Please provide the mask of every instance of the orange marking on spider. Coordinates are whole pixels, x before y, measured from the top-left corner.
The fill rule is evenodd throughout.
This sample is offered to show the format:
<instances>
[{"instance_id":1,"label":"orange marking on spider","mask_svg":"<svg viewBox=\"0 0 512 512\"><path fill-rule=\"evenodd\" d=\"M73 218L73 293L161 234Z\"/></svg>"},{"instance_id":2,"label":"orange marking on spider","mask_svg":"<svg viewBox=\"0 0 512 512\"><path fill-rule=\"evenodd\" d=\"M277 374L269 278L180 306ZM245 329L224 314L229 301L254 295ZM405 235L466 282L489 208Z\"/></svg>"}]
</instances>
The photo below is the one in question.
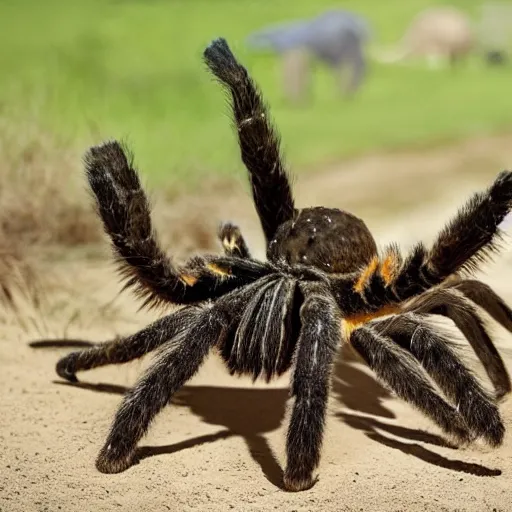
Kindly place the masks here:
<instances>
[{"instance_id":1,"label":"orange marking on spider","mask_svg":"<svg viewBox=\"0 0 512 512\"><path fill-rule=\"evenodd\" d=\"M181 274L180 277L181 281L190 286L192 286L196 283L198 279L195 276L187 274Z\"/></svg>"},{"instance_id":2,"label":"orange marking on spider","mask_svg":"<svg viewBox=\"0 0 512 512\"><path fill-rule=\"evenodd\" d=\"M208 269L215 274L223 276L223 277L231 275L231 270L228 268L223 268L214 263L209 263L207 266Z\"/></svg>"},{"instance_id":3,"label":"orange marking on spider","mask_svg":"<svg viewBox=\"0 0 512 512\"><path fill-rule=\"evenodd\" d=\"M386 306L373 313L363 313L350 316L342 320L342 331L344 335L344 338L348 340L350 338L350 334L356 329L366 323L372 320L383 316L395 314L401 311L398 306Z\"/></svg>"},{"instance_id":4,"label":"orange marking on spider","mask_svg":"<svg viewBox=\"0 0 512 512\"><path fill-rule=\"evenodd\" d=\"M398 261L395 252L390 252L381 264L380 274L388 286L393 280L397 272L398 268Z\"/></svg>"},{"instance_id":5,"label":"orange marking on spider","mask_svg":"<svg viewBox=\"0 0 512 512\"><path fill-rule=\"evenodd\" d=\"M366 284L371 276L376 270L378 266L379 262L378 258L374 257L369 264L363 271L354 286L354 290L359 293L361 293L366 285Z\"/></svg>"}]
</instances>

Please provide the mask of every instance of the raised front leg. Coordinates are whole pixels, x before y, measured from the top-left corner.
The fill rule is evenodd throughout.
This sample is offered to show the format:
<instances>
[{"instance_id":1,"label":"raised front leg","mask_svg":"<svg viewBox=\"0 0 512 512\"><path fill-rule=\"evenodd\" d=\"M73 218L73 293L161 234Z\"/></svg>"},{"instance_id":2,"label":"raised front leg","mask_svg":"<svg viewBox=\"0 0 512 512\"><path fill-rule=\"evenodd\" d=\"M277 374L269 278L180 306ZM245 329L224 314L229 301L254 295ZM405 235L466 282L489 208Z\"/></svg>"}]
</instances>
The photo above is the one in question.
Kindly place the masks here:
<instances>
[{"instance_id":1,"label":"raised front leg","mask_svg":"<svg viewBox=\"0 0 512 512\"><path fill-rule=\"evenodd\" d=\"M270 121L270 117L260 92L245 68L237 61L224 39L217 39L210 44L204 53L206 63L212 72L230 92L233 117L237 131L242 160L248 170L254 202L268 244L273 239L278 227L283 223L293 218L295 208L290 184L280 151L280 138Z\"/></svg>"},{"instance_id":2,"label":"raised front leg","mask_svg":"<svg viewBox=\"0 0 512 512\"><path fill-rule=\"evenodd\" d=\"M145 301L143 305L155 305L161 303L192 304L218 297L261 276L265 266L254 262L250 269L252 277L246 274L247 263L241 268L234 259L220 259L212 257L194 258L188 261L184 267L178 268L160 245L152 225L149 201L141 185L139 176L133 165L128 153L118 141L112 141L90 149L85 158L86 171L90 187L96 198L96 205L106 232L110 237L121 275L126 278L126 287L130 287Z\"/></svg>"},{"instance_id":3,"label":"raised front leg","mask_svg":"<svg viewBox=\"0 0 512 512\"><path fill-rule=\"evenodd\" d=\"M375 258L361 271L348 275L332 276L331 289L344 315L373 311L408 300L441 283L458 273L473 272L495 252L499 249L498 243L501 237L500 224L512 208L512 171L503 171L496 178L493 184L486 190L473 195L438 235L430 250L421 243L416 244L405 259L401 256L400 250L395 246L390 246L382 259ZM499 312L494 303L492 310L504 320L505 309Z\"/></svg>"},{"instance_id":4,"label":"raised front leg","mask_svg":"<svg viewBox=\"0 0 512 512\"><path fill-rule=\"evenodd\" d=\"M512 207L512 171L502 171L496 178L494 182L486 191L474 194L459 211L457 215L451 220L441 232L430 250L426 264L427 269L431 272L433 278L440 281L446 278L453 273L464 269L473 270L496 250L501 234L499 226Z\"/></svg>"}]
</instances>

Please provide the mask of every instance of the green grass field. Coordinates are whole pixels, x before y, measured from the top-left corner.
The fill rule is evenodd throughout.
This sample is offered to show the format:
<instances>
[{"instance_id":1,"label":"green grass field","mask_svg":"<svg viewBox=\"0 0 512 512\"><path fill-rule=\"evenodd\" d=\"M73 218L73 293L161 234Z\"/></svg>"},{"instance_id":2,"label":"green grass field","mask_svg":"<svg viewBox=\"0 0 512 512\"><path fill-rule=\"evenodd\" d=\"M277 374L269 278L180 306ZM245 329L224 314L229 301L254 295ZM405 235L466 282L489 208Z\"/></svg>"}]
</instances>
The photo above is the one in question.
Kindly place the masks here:
<instances>
[{"instance_id":1,"label":"green grass field","mask_svg":"<svg viewBox=\"0 0 512 512\"><path fill-rule=\"evenodd\" d=\"M287 159L295 169L314 168L342 157L367 151L430 144L481 133L506 130L512 127L512 113L509 107L512 69L486 69L479 59L453 73L448 71L432 72L422 67L372 66L368 81L355 101L345 102L338 97L333 77L326 71L321 71L315 80L314 103L299 109L288 106L281 97L278 61L273 55L250 54L244 46L246 34L267 24L312 15L336 4L322 0L156 0L148 1L50 0L3 0L0 4L0 48L0 112L17 128L30 120L67 143L81 147L111 137L122 137L130 142L140 167L155 180L191 184L209 174L227 175L240 169L239 155L221 91L207 73L201 59L202 50L213 37L224 36L263 88L283 136ZM367 15L373 25L379 45L396 42L413 15L432 2L417 0L346 0L342 6ZM473 0L459 0L451 3L466 8L476 18L480 3Z\"/></svg>"}]
</instances>

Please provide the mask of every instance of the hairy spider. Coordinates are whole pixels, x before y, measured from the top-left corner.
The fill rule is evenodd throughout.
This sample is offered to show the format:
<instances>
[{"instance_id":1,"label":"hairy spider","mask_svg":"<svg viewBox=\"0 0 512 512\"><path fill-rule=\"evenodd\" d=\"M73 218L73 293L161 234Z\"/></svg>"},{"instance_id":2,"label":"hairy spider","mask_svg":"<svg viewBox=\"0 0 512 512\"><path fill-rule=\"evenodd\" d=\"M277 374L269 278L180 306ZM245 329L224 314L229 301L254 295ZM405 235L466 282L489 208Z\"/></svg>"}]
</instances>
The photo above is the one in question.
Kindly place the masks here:
<instances>
[{"instance_id":1,"label":"hairy spider","mask_svg":"<svg viewBox=\"0 0 512 512\"><path fill-rule=\"evenodd\" d=\"M333 361L343 343L348 343L376 374L398 396L420 410L448 434L463 444L481 437L493 447L502 444L505 429L495 400L512 390L507 371L477 311L478 305L512 332L512 312L492 289L478 280L464 278L493 252L500 237L499 225L512 207L512 172L502 172L486 191L474 194L451 221L443 228L430 248L418 243L405 258L394 244L379 254L375 241L363 221L348 212L320 207L297 209L280 153L279 138L272 126L262 96L245 68L238 63L224 39L217 39L204 52L206 64L231 95L231 105L243 161L248 169L254 202L267 240L267 263L253 259L237 226L226 224L218 232L226 255L195 257L178 269L160 247L152 227L148 202L137 173L121 144L114 141L91 148L85 158L86 174L122 274L147 305L170 303L185 306L133 335L67 355L57 363L57 374L70 381L76 381L76 372L110 364L124 363L159 348L154 363L123 400L95 464L102 473L122 472L136 460L136 446L157 413L168 404L175 392L196 373L209 351L216 347L232 374L247 374L269 380L292 368L291 392L294 402L287 437L287 462L283 482L287 490L304 490L313 485L320 454ZM491 396L464 365L450 340L426 323L427 314L449 317L466 337L495 387L495 396Z\"/></svg>"}]
</instances>

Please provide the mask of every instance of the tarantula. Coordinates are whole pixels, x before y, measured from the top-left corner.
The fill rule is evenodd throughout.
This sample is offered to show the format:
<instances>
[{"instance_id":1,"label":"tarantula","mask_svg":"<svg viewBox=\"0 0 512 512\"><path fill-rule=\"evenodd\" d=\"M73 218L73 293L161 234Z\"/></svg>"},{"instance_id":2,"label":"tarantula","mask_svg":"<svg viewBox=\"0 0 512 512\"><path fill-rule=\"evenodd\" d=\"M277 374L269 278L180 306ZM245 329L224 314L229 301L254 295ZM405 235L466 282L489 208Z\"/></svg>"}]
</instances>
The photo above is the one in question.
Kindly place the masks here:
<instances>
[{"instance_id":1,"label":"tarantula","mask_svg":"<svg viewBox=\"0 0 512 512\"><path fill-rule=\"evenodd\" d=\"M343 342L349 344L378 377L402 399L419 409L445 432L463 444L482 437L491 447L501 445L505 431L496 401L512 389L508 373L476 309L479 305L507 329L512 330L512 312L490 287L477 280L465 278L496 249L500 236L499 224L510 211L512 202L512 172L502 172L485 192L476 193L438 235L430 249L418 242L404 258L395 244L381 252L364 222L348 212L320 207L297 209L280 152L280 139L272 125L260 92L245 68L236 59L224 39L216 39L204 52L205 63L231 96L231 106L243 162L248 169L254 202L267 242L267 262L254 260L239 229L230 223L220 227L219 236L226 254L195 257L177 268L160 247L152 227L149 204L129 154L119 142L113 141L91 148L84 158L87 178L127 287L132 287L147 305L170 303L183 306L138 333L64 356L56 365L58 375L75 382L77 372L109 364L124 363L159 349L154 363L123 400L95 464L102 473L118 473L128 468L136 460L136 447L157 413L168 404L174 393L196 373L210 350L216 347L231 373L270 379L292 369L291 392L294 402L287 436L284 487L295 492L313 486L320 455L333 362ZM452 320L468 340L495 387L495 397L485 390L463 363L450 340L427 323L427 315L441 315Z\"/></svg>"}]
</instances>

